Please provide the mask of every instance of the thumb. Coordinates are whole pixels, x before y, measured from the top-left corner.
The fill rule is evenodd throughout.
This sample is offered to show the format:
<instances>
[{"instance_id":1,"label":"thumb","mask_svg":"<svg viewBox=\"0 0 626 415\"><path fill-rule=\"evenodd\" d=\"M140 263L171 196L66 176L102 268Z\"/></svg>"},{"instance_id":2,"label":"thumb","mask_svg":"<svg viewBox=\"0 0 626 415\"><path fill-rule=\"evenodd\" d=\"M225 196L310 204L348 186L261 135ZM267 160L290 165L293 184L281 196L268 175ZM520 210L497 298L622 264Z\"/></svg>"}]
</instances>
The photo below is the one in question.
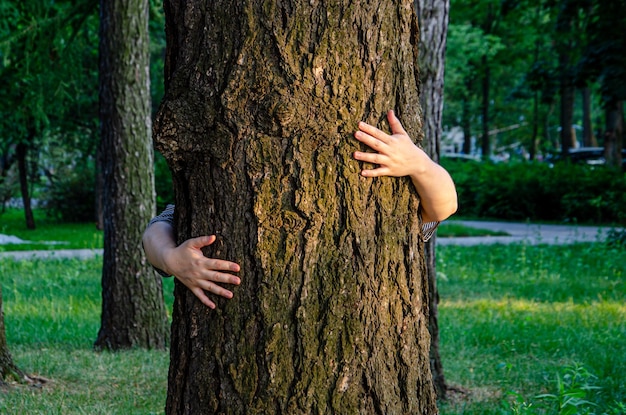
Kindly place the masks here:
<instances>
[{"instance_id":1,"label":"thumb","mask_svg":"<svg viewBox=\"0 0 626 415\"><path fill-rule=\"evenodd\" d=\"M206 246L210 245L214 243L216 239L216 235L211 235L209 236L202 236L194 238L191 238L185 242L192 248L199 249L200 249Z\"/></svg>"},{"instance_id":2,"label":"thumb","mask_svg":"<svg viewBox=\"0 0 626 415\"><path fill-rule=\"evenodd\" d=\"M388 121L392 134L401 134L408 135L404 129L400 121L396 116L393 110L389 110L387 114Z\"/></svg>"}]
</instances>

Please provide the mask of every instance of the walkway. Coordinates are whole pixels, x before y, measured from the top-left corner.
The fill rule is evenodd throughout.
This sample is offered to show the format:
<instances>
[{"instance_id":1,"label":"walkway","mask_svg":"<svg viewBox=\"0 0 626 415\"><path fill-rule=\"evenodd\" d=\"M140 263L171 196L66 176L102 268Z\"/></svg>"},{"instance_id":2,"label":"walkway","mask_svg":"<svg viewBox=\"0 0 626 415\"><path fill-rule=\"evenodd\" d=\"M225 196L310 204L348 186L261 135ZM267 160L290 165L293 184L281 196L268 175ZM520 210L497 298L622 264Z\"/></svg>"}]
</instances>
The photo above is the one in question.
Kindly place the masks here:
<instances>
[{"instance_id":1,"label":"walkway","mask_svg":"<svg viewBox=\"0 0 626 415\"><path fill-rule=\"evenodd\" d=\"M530 244L567 244L581 242L596 242L605 240L609 230L614 228L607 227L572 225L559 225L524 223L484 221L463 221L449 220L448 223L455 223L474 228L506 232L509 236L456 237L440 237L436 239L438 245L461 245L465 246L483 244L506 244L518 242L524 242Z\"/></svg>"}]
</instances>

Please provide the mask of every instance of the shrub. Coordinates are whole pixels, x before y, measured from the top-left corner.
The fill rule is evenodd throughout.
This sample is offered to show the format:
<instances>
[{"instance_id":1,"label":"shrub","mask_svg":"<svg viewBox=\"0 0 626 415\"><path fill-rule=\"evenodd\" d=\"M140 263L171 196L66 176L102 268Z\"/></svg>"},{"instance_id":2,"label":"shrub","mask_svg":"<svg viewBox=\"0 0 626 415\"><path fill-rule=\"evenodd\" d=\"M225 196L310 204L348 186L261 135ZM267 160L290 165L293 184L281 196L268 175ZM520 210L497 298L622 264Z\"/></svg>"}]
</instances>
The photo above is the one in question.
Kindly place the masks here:
<instances>
[{"instance_id":1,"label":"shrub","mask_svg":"<svg viewBox=\"0 0 626 415\"><path fill-rule=\"evenodd\" d=\"M95 220L95 173L93 168L82 167L58 177L50 184L44 193L44 203L49 215L64 222L87 222Z\"/></svg>"},{"instance_id":2,"label":"shrub","mask_svg":"<svg viewBox=\"0 0 626 415\"><path fill-rule=\"evenodd\" d=\"M592 223L626 223L626 214L622 208L626 203L626 177L624 173L614 169L566 163L560 163L554 166L543 163L523 162L510 163L468 162L453 161L443 158L442 163L448 170L455 181L459 197L459 214L463 216L493 218L509 220L531 220L562 221Z\"/></svg>"}]
</instances>

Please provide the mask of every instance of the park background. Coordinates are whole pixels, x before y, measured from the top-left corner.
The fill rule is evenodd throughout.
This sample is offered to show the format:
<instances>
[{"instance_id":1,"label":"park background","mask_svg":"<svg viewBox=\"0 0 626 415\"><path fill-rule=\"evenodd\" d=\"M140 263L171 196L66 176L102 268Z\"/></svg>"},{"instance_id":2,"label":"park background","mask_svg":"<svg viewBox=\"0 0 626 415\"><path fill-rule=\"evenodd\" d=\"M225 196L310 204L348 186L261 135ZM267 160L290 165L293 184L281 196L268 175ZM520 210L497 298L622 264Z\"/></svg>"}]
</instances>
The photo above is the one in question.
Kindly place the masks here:
<instances>
[{"instance_id":1,"label":"park background","mask_svg":"<svg viewBox=\"0 0 626 415\"><path fill-rule=\"evenodd\" d=\"M622 227L626 221L626 185L622 160L623 104L625 93L624 19L617 11L623 2L563 1L520 2L514 1L451 1L440 158L458 184L461 217L576 224L598 224ZM550 413L555 407L576 408L577 413L621 413L624 409L624 282L624 233L617 230L609 241L564 246L448 247L439 249L441 348L448 382L460 391L450 402L440 404L443 413ZM2 67L0 157L1 232L30 242L0 246L1 250L52 249L57 241L67 248L102 248L101 217L98 201L99 126L98 109L98 14L96 2L1 1L0 6ZM117 413L146 413L162 411L168 358L165 352L94 353L92 347L99 321L99 260L17 261L2 258L0 263L8 344L19 367L51 380L39 389L22 386L1 395L3 409L21 414L39 406L49 413ZM163 94L163 14L157 1L150 7L151 92L154 111ZM155 155L156 192L158 209L173 198L166 161ZM591 156L585 160L572 157L578 148L588 148ZM171 281L165 281L166 304L171 308ZM127 398L110 398L116 392Z\"/></svg>"}]
</instances>

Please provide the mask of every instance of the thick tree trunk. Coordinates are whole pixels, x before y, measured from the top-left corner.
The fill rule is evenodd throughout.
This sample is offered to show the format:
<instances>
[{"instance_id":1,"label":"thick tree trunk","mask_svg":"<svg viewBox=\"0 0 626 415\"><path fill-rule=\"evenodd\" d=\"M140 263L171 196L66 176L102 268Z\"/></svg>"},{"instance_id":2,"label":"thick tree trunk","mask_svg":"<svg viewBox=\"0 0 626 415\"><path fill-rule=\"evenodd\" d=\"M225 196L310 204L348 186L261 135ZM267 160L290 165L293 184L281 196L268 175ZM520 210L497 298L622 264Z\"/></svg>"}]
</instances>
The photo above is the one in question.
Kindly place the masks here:
<instances>
[{"instance_id":1,"label":"thick tree trunk","mask_svg":"<svg viewBox=\"0 0 626 415\"><path fill-rule=\"evenodd\" d=\"M422 107L424 140L423 147L435 162L439 162L442 121L445 56L450 0L417 0L415 4L419 19L420 37L419 57L421 87L420 102ZM432 374L437 397L445 401L447 388L439 348L438 297L436 278L436 249L435 236L425 245L426 265L429 283L429 294L428 298L429 314L429 330L431 337L430 358Z\"/></svg>"},{"instance_id":2,"label":"thick tree trunk","mask_svg":"<svg viewBox=\"0 0 626 415\"><path fill-rule=\"evenodd\" d=\"M24 211L26 224L27 229L34 230L36 227L33 214L29 189L28 182L27 152L27 145L22 142L18 144L16 148L18 167L20 187Z\"/></svg>"},{"instance_id":3,"label":"thick tree trunk","mask_svg":"<svg viewBox=\"0 0 626 415\"><path fill-rule=\"evenodd\" d=\"M151 128L149 75L148 0L102 0L100 6L101 19L100 56L100 108L104 187L104 250L102 280L103 297L101 327L95 344L96 348L119 349L136 347L163 348L167 342L167 322L160 279L146 262L141 245L141 236L146 224L155 213L153 158L150 134Z\"/></svg>"},{"instance_id":4,"label":"thick tree trunk","mask_svg":"<svg viewBox=\"0 0 626 415\"><path fill-rule=\"evenodd\" d=\"M411 0L391 3L383 0L357 5L349 1L313 2L171 0L165 2L167 36L166 91L155 125L157 145L172 169L176 197L178 241L203 234L219 234L218 242L209 248L206 254L240 262L242 282L232 300L216 299L218 310L207 309L182 284L176 284L167 408L167 414L326 414L437 414L428 356L427 285L417 211L419 202L409 179L384 178L371 181L361 177L352 153L360 147L352 135L358 121L381 122L387 109L394 107L412 137L421 137L420 114L417 79L417 24Z\"/></svg>"}]
</instances>

